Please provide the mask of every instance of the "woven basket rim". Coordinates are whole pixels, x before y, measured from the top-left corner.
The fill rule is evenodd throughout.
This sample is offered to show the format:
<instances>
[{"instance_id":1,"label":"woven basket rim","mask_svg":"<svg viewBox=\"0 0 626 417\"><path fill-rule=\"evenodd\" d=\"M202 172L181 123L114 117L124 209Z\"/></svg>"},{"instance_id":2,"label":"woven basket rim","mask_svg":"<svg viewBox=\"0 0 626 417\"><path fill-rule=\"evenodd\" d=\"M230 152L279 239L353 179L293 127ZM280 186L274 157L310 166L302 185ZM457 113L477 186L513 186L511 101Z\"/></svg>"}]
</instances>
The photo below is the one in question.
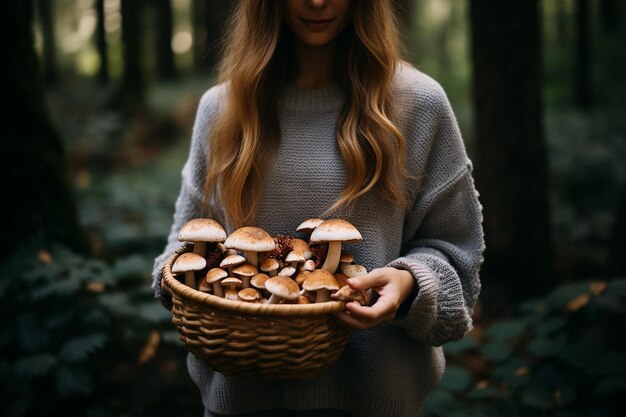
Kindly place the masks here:
<instances>
[{"instance_id":1,"label":"woven basket rim","mask_svg":"<svg viewBox=\"0 0 626 417\"><path fill-rule=\"evenodd\" d=\"M214 309L228 312L241 313L259 316L313 316L326 314L343 311L346 303L343 301L331 301L322 303L302 304L262 304L246 303L227 299L215 296L211 294L202 292L183 284L176 280L171 272L171 268L176 258L183 253L191 251L191 245L184 245L179 248L168 258L163 267L162 271L163 279L172 292L184 302L190 301L194 303L208 306Z\"/></svg>"}]
</instances>

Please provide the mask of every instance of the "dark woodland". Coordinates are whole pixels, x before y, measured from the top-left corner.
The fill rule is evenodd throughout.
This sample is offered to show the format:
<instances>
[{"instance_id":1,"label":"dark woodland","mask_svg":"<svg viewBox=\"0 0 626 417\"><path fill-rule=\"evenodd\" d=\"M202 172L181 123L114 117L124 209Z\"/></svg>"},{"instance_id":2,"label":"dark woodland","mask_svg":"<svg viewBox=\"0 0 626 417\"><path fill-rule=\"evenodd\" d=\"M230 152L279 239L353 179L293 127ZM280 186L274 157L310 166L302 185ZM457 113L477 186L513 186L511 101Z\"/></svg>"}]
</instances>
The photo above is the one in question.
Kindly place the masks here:
<instances>
[{"instance_id":1,"label":"dark woodland","mask_svg":"<svg viewBox=\"0 0 626 417\"><path fill-rule=\"evenodd\" d=\"M198 99L214 82L223 28L232 2L224 0L29 0L2 3L0 16L8 40L2 44L6 107L3 113L3 238L0 253L0 310L5 319L0 337L0 414L7 417L60 415L73 416L201 416L200 394L186 372L186 352L167 311L155 300L150 286L153 261L166 244ZM626 232L626 4L617 0L396 0L408 61L440 82L450 98L470 156L483 209L486 246L481 296L474 312L474 328L463 340L444 345L448 370L421 412L422 417L465 416L619 416L626 407Z\"/></svg>"}]
</instances>

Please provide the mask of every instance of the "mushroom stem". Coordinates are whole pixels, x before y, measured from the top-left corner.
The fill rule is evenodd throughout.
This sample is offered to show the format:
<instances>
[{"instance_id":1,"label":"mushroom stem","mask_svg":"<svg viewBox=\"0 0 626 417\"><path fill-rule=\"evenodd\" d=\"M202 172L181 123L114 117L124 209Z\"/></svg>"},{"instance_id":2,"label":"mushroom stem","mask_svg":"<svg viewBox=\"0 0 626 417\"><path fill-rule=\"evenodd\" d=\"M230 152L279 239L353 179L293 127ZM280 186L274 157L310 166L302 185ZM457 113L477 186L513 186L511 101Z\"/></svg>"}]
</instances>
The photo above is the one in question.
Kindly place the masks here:
<instances>
[{"instance_id":1,"label":"mushroom stem","mask_svg":"<svg viewBox=\"0 0 626 417\"><path fill-rule=\"evenodd\" d=\"M249 288L250 286L250 281L251 277L247 276L241 276L242 284L242 288Z\"/></svg>"},{"instance_id":2,"label":"mushroom stem","mask_svg":"<svg viewBox=\"0 0 626 417\"><path fill-rule=\"evenodd\" d=\"M194 271L186 271L185 274L185 285L186 285L194 289L196 289L196 284L195 275Z\"/></svg>"},{"instance_id":3,"label":"mushroom stem","mask_svg":"<svg viewBox=\"0 0 626 417\"><path fill-rule=\"evenodd\" d=\"M244 256L248 262L256 267L260 266L259 265L258 261L258 257L257 252L249 251L244 251Z\"/></svg>"},{"instance_id":4,"label":"mushroom stem","mask_svg":"<svg viewBox=\"0 0 626 417\"><path fill-rule=\"evenodd\" d=\"M267 304L277 304L281 301L281 297L278 296L274 294L272 294L269 299L268 298Z\"/></svg>"},{"instance_id":5,"label":"mushroom stem","mask_svg":"<svg viewBox=\"0 0 626 417\"><path fill-rule=\"evenodd\" d=\"M220 283L220 281L217 281L213 283L213 294L219 297L224 298L224 294L223 289Z\"/></svg>"},{"instance_id":6,"label":"mushroom stem","mask_svg":"<svg viewBox=\"0 0 626 417\"><path fill-rule=\"evenodd\" d=\"M318 303L330 301L330 291L327 289L320 289L316 291L316 301L314 302Z\"/></svg>"},{"instance_id":7,"label":"mushroom stem","mask_svg":"<svg viewBox=\"0 0 626 417\"><path fill-rule=\"evenodd\" d=\"M341 241L329 241L328 244L328 248L326 257L324 263L321 268L326 270L333 274L336 272L339 262L341 254Z\"/></svg>"},{"instance_id":8,"label":"mushroom stem","mask_svg":"<svg viewBox=\"0 0 626 417\"><path fill-rule=\"evenodd\" d=\"M193 244L193 248L194 248L193 252L205 258L206 252L207 243L202 241L194 241Z\"/></svg>"}]
</instances>

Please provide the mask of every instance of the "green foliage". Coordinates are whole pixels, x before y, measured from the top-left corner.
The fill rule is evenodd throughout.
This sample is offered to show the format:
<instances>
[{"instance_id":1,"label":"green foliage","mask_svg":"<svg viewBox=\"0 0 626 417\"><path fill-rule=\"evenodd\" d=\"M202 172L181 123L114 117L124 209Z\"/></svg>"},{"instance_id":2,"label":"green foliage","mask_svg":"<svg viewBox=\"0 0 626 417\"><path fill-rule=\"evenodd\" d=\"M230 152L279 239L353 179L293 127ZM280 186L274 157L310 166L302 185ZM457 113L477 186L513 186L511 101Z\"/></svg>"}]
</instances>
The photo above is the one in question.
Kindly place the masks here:
<instances>
[{"instance_id":1,"label":"green foliage","mask_svg":"<svg viewBox=\"0 0 626 417\"><path fill-rule=\"evenodd\" d=\"M134 405L124 398L138 393L134 385L143 371L151 379L155 373L142 370L142 364L151 358L137 359L151 332L168 333L162 340L167 344L176 343L170 314L155 301L149 286L150 265L136 256L121 258L111 266L97 260L81 257L59 246L45 247L41 242L35 242L19 249L0 266L0 312L5 319L0 340L0 382L3 388L0 392L0 415L11 417L31 415L106 415L115 409L130 410ZM156 401L146 401L138 406L146 408Z\"/></svg>"},{"instance_id":2,"label":"green foliage","mask_svg":"<svg viewBox=\"0 0 626 417\"><path fill-rule=\"evenodd\" d=\"M573 416L617 416L626 405L626 361L625 352L626 278L607 283L600 281L571 284L559 287L545 297L526 303L512 319L496 322L482 333L480 341L471 336L443 347L449 364L440 385L427 400L422 415L428 417L458 415Z\"/></svg>"}]
</instances>

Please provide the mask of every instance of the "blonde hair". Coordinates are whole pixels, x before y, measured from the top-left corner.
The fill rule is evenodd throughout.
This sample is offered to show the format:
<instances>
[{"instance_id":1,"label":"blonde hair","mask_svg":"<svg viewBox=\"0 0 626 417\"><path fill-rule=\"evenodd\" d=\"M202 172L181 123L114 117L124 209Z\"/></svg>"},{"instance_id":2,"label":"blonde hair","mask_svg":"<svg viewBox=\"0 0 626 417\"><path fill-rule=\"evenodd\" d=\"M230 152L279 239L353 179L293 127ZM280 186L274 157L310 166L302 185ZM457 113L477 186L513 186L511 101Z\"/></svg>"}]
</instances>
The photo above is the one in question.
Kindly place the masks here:
<instances>
[{"instance_id":1,"label":"blonde hair","mask_svg":"<svg viewBox=\"0 0 626 417\"><path fill-rule=\"evenodd\" d=\"M262 167L270 161L272 152L277 148L280 137L277 101L285 82L293 75L293 58L291 48L291 31L283 24L281 0L239 0L228 22L223 54L218 71L218 82L228 83L225 107L220 113L208 140L210 152L205 188L208 203L219 194L221 203L232 226L237 227L253 224L263 185ZM337 38L339 53L336 58L336 76L338 84L346 93L346 102L338 118L336 129L338 147L345 162L348 174L347 186L328 212L350 206L363 195L374 190L389 201L407 205L404 189L405 179L411 177L406 173L405 152L405 139L394 123L391 92L394 73L401 59L398 28L391 2L383 0L360 0L352 2L352 21Z\"/></svg>"}]
</instances>

